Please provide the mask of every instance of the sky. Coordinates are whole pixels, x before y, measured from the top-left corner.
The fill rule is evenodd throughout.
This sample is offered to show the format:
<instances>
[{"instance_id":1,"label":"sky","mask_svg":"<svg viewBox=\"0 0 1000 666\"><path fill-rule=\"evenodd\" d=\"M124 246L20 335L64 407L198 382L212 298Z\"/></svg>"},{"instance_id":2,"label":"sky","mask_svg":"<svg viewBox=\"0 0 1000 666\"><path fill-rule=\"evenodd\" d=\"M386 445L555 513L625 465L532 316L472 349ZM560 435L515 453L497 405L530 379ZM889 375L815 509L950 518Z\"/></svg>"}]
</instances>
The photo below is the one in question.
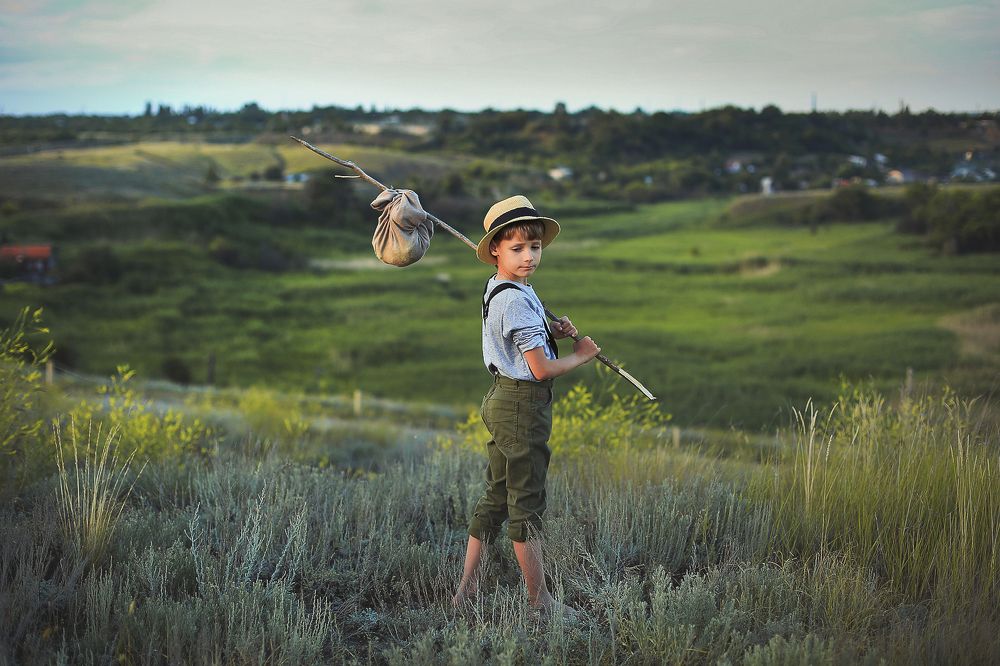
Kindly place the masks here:
<instances>
[{"instance_id":1,"label":"sky","mask_svg":"<svg viewBox=\"0 0 1000 666\"><path fill-rule=\"evenodd\" d=\"M496 0L271 0L0 0L0 114L84 113L137 115L147 103L234 110L252 101L271 111L326 106L475 110L519 108L549 110L562 101L572 111L591 106L622 111L699 110L731 104L745 108L772 104L789 111L871 109L895 113L903 102L913 111L1000 111L1000 1L955 2L922 0L761 0L543 0L500 2Z\"/></svg>"}]
</instances>

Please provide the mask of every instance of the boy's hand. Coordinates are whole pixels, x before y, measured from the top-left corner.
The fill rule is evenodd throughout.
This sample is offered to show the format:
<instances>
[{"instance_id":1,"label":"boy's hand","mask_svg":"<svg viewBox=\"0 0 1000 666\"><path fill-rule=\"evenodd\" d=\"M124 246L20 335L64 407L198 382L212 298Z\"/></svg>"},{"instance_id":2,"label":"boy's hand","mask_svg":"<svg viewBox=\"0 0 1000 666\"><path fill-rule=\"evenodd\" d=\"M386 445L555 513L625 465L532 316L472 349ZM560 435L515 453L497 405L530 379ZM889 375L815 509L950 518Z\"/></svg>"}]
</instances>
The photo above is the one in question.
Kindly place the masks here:
<instances>
[{"instance_id":1,"label":"boy's hand","mask_svg":"<svg viewBox=\"0 0 1000 666\"><path fill-rule=\"evenodd\" d=\"M551 322L551 327L554 339L559 339L577 336L578 332L576 328L569 319L568 317L564 316L556 321Z\"/></svg>"},{"instance_id":2,"label":"boy's hand","mask_svg":"<svg viewBox=\"0 0 1000 666\"><path fill-rule=\"evenodd\" d=\"M599 354L601 350L589 336L586 336L575 342L573 346L574 354L576 354L587 362L591 360Z\"/></svg>"}]
</instances>

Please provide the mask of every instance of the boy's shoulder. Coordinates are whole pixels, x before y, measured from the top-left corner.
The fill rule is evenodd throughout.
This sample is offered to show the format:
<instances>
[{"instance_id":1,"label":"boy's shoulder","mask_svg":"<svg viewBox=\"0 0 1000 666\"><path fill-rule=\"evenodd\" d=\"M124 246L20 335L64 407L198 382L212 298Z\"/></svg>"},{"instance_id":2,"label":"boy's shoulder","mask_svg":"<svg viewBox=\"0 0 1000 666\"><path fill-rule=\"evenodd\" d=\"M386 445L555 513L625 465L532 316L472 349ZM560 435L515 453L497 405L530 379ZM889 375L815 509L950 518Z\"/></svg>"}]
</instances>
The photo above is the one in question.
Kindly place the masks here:
<instances>
[{"instance_id":1,"label":"boy's shoulder","mask_svg":"<svg viewBox=\"0 0 1000 666\"><path fill-rule=\"evenodd\" d=\"M510 281L499 281L491 280L484 296L484 303L489 299L488 311L503 315L508 314L518 319L535 316L539 316L539 307L537 303L537 299L530 287L525 287ZM501 288L501 284L510 286Z\"/></svg>"},{"instance_id":2,"label":"boy's shoulder","mask_svg":"<svg viewBox=\"0 0 1000 666\"><path fill-rule=\"evenodd\" d=\"M488 283L483 296L484 302L489 299L491 303L503 304L505 305L517 300L523 299L529 302L533 300L531 296L532 291L530 287L526 287L512 281L491 279Z\"/></svg>"}]
</instances>

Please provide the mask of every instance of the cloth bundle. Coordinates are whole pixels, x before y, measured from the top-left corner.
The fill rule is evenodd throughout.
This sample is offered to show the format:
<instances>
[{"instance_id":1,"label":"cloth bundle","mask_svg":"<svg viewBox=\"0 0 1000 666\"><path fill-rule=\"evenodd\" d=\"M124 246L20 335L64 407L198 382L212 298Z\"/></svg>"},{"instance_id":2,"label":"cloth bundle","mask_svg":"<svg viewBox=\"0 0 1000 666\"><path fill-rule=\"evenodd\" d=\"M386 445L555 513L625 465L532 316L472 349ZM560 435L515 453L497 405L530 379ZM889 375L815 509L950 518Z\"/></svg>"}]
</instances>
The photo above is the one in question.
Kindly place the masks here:
<instances>
[{"instance_id":1,"label":"cloth bundle","mask_svg":"<svg viewBox=\"0 0 1000 666\"><path fill-rule=\"evenodd\" d=\"M377 257L384 263L401 267L410 265L422 258L429 246L434 230L434 225L422 207L417 193L411 190L388 189L381 192L371 203L372 208L381 212L380 216L372 241L372 245Z\"/></svg>"}]
</instances>

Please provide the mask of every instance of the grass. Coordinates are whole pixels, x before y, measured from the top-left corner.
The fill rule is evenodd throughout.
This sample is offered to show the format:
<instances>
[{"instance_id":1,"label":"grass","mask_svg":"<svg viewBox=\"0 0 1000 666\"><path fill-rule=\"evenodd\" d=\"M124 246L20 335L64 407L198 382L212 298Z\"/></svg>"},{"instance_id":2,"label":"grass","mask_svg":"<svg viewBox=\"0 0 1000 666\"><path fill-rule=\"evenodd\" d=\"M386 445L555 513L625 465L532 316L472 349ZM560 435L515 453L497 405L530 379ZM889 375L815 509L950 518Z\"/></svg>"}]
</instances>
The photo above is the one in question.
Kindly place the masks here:
<instances>
[{"instance_id":1,"label":"grass","mask_svg":"<svg viewBox=\"0 0 1000 666\"><path fill-rule=\"evenodd\" d=\"M222 188L240 186L233 179L247 181L255 174L259 177L270 167L280 167L286 174L327 169L331 164L288 139L287 144L270 145L261 143L221 144L168 141L146 141L122 145L48 150L0 158L0 199L24 200L49 207L61 207L85 202L130 201L150 197L178 200L211 192L206 184L206 175L211 167L223 179ZM358 161L372 175L388 184L401 183L416 175L438 177L474 161L468 156L416 154L375 147L340 144L324 144L319 147L341 158ZM513 170L515 165L504 165L494 160L475 160Z\"/></svg>"},{"instance_id":2,"label":"grass","mask_svg":"<svg viewBox=\"0 0 1000 666\"><path fill-rule=\"evenodd\" d=\"M760 495L778 498L778 531L785 548L807 557L829 551L849 553L862 566L882 573L909 599L932 598L951 611L989 614L1000 602L994 595L1000 588L1000 542L997 531L1000 502L996 448L1000 433L977 417L982 408L948 394L919 398L908 396L894 409L881 396L858 394L823 415L811 407L799 413L794 445L782 451L784 459L777 478L761 477L768 487L759 489Z\"/></svg>"},{"instance_id":3,"label":"grass","mask_svg":"<svg viewBox=\"0 0 1000 666\"><path fill-rule=\"evenodd\" d=\"M581 388L562 399L557 427L565 444L553 456L544 542L550 586L561 599L585 611L582 623L540 622L528 612L513 551L505 541L489 549L480 594L466 612L456 613L448 602L461 570L467 516L480 492L484 452L473 449L479 434L466 430L445 445L416 448L373 473L346 473L292 461L283 449L223 444L195 462L173 454L151 461L129 495L107 483L115 475L77 475L84 498L98 498L117 523L100 522L104 555L84 560L75 544L87 522L85 513L62 515L50 499L73 496L72 470L20 488L17 501L0 506L0 638L4 659L25 663L56 661L340 663L509 663L545 659L554 663L736 663L990 663L1000 655L996 557L997 503L996 431L977 428L976 413L949 394L907 395L897 403L861 387L847 390L838 406L802 412L798 426L776 433L776 455L758 461L720 457L707 446L664 439L660 427L640 412L626 410L601 425L570 418L592 404Z\"/></svg>"},{"instance_id":4,"label":"grass","mask_svg":"<svg viewBox=\"0 0 1000 666\"><path fill-rule=\"evenodd\" d=\"M634 211L563 219L564 234L549 250L534 284L551 307L567 314L690 425L770 429L788 422L790 405L835 398L841 374L855 381L871 376L883 391L891 390L911 367L920 379L947 374L950 383L965 395L987 395L996 388L997 359L969 354L969 327L950 323L996 304L1000 279L991 256L939 257L893 233L891 221L823 227L814 235L805 229L718 226L712 222L729 204L724 198L641 207ZM456 240L438 234L426 260L406 269L368 270L350 260L369 257L366 234L316 227L291 228L272 224L258 203L214 196L187 202L40 217L26 214L3 223L10 232L29 228L59 240L67 264L85 244L75 239L86 233L108 239L123 263L124 276L113 285L63 284L47 288L11 284L0 297L0 312L12 313L27 304L44 304L59 346L72 352L77 370L105 376L124 360L145 376L158 376L167 357L178 357L190 367L194 382L204 381L209 353L215 354L217 385L247 386L264 381L283 390L349 394L356 388L388 398L409 399L415 385L427 386L426 400L468 408L468 396L481 394L488 378L479 368L476 302L487 273ZM206 244L215 234L229 234L254 252L264 242L333 264L283 273L231 269L210 260ZM585 370L580 375L594 388L598 378ZM993 339L977 324L976 339Z\"/></svg>"},{"instance_id":5,"label":"grass","mask_svg":"<svg viewBox=\"0 0 1000 666\"><path fill-rule=\"evenodd\" d=\"M574 202L534 284L553 309L564 312L662 398L656 409L634 401L612 375L590 368L566 379L557 395L545 543L550 588L586 614L582 623L544 622L528 613L513 550L504 541L489 549L480 596L461 614L448 604L462 566L467 516L481 491L484 435L474 408L488 381L479 364L477 300L487 273L457 241L438 236L426 260L405 270L366 270L368 233L291 223L296 193L191 196L209 161L235 175L281 158L289 171L309 154L289 146L145 145L0 160L0 171L17 174L23 209L0 220L4 233L55 238L68 265L96 244L109 244L124 268L118 281L3 285L0 309L14 325L0 335L0 423L5 426L0 513L0 663L536 663L995 663L1000 661L1000 476L995 406L972 397L995 390L1000 360L996 327L1000 275L993 256L937 256L892 232L892 220L795 230L768 223L771 202L711 198L595 213ZM221 233L253 248L263 240L323 262L285 273L230 269L211 260L206 243ZM168 359L181 359L202 382L209 353L216 355L216 388L135 382L134 375L157 377ZM67 363L111 381L80 377L45 385L40 371L49 335ZM71 437L88 451L73 457L47 426L53 421L103 424L97 441ZM383 178L397 155L344 152ZM430 155L407 166L429 171L445 165ZM45 305L45 321L28 319L24 304ZM478 220L449 220L475 237ZM146 465L133 486L128 459ZM51 195L46 213L27 205ZM350 397L364 388L360 410Z\"/></svg>"},{"instance_id":6,"label":"grass","mask_svg":"<svg viewBox=\"0 0 1000 666\"><path fill-rule=\"evenodd\" d=\"M126 488L129 479L131 462L138 449L134 448L123 457L118 452L120 448L120 431L113 428L103 434L99 424L94 432L88 423L87 439L84 444L82 462L78 440L82 437L73 423L69 431L72 448L72 460L68 461L61 430L57 429L55 435L59 484L57 488L57 508L60 525L67 541L74 549L76 556L89 565L99 562L111 542L125 506L125 500L135 482Z\"/></svg>"},{"instance_id":7,"label":"grass","mask_svg":"<svg viewBox=\"0 0 1000 666\"><path fill-rule=\"evenodd\" d=\"M454 431L414 447L405 428L387 429L360 449L346 428L312 432L324 403L259 389L221 394L152 387L159 402L145 402L126 367L110 383L97 386L101 402L75 405L75 396L40 402L23 416L29 421L88 415L98 437L68 430L74 453L71 464L59 430L27 433L5 465L24 465L49 456L47 472L20 479L0 508L0 660L22 663L52 662L503 663L545 660L555 663L994 663L1000 655L1000 575L997 536L1000 531L1000 433L980 404L906 383L892 401L870 387L845 385L834 404L796 411L797 422L766 441L748 434L681 431L661 409L614 392L609 373L598 377L609 398L605 407L580 384L556 402L544 540L549 586L558 598L584 611L581 622L541 621L528 610L513 550L505 540L488 548L479 595L460 612L448 603L462 568L467 517L481 491L485 436L474 414ZM354 420L390 426L390 404L375 403ZM227 428L237 415L257 429L272 430L270 443ZM20 368L24 394L38 393L37 357ZM210 430L168 406L176 404L217 415ZM128 470L133 458L146 465L137 479ZM27 319L5 337L21 340ZM206 444L192 452L183 437ZM424 418L418 407L403 418Z\"/></svg>"},{"instance_id":8,"label":"grass","mask_svg":"<svg viewBox=\"0 0 1000 666\"><path fill-rule=\"evenodd\" d=\"M302 192L206 193L202 181L207 160L225 175L244 176L274 163L296 171L320 159L297 145L146 142L132 145L37 153L0 160L16 181L4 197L50 198L60 210L14 212L0 221L0 229L16 240L55 241L64 270L79 264L95 247L110 246L121 264L121 278L103 283L67 282L48 288L11 284L0 295L0 314L10 320L26 305L45 305L64 363L82 372L106 376L125 361L146 377L162 376L167 362L186 364L194 382L206 381L209 355L215 357L215 384L229 388L266 382L285 391L350 394L356 389L401 401L411 398L414 385L428 386L425 399L466 410L489 378L480 370L475 302L488 273L459 242L439 233L426 259L407 269L365 270L372 262L367 228L343 228L335 218L319 225L302 217ZM617 209L580 201L564 202L563 231L534 282L540 293L642 380L688 425L769 430L787 422L792 405L835 398L841 375L855 381L870 377L887 392L912 368L919 379L943 376L964 395L991 395L1000 366L992 345L984 353L978 340L993 341L992 324L962 324L978 312L996 306L999 276L992 256L941 257L893 232L893 220L847 225L821 225L816 232L774 224L783 210L826 195L816 192L792 196L718 198ZM341 145L324 147L360 162L374 174L396 184L468 162L468 156L402 155L384 149ZM234 243L252 261L266 247L302 261L287 273L227 267L213 260L208 248L219 237ZM67 172L50 181L31 169L83 169L123 191L110 193ZM448 220L476 238L479 220ZM149 176L150 190L137 194L129 179ZM593 389L599 379L585 370L580 375Z\"/></svg>"}]
</instances>

